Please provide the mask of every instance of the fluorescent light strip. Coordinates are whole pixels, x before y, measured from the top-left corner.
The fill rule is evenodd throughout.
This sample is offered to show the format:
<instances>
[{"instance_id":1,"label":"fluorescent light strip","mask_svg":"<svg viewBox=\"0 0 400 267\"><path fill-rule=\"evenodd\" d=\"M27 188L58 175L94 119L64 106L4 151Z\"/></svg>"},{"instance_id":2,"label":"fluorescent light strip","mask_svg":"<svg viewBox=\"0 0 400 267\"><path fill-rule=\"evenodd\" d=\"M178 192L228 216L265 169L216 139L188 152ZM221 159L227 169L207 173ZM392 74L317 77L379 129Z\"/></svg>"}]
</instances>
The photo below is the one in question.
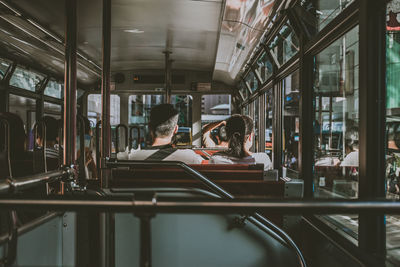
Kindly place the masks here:
<instances>
[{"instance_id":1,"label":"fluorescent light strip","mask_svg":"<svg viewBox=\"0 0 400 267\"><path fill-rule=\"evenodd\" d=\"M0 1L0 3L7 7L7 8L13 12L18 16L20 17L23 15L17 11L17 10L13 8L3 1Z\"/></svg>"}]
</instances>

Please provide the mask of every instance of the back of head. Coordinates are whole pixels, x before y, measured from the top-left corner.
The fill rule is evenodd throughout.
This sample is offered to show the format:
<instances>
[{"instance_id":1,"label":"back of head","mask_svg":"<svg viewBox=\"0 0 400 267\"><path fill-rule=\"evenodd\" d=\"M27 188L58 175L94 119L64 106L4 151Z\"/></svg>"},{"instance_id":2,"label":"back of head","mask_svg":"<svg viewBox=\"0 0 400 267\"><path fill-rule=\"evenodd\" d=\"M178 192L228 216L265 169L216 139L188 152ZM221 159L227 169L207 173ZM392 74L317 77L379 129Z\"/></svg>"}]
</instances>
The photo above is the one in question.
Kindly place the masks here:
<instances>
[{"instance_id":1,"label":"back of head","mask_svg":"<svg viewBox=\"0 0 400 267\"><path fill-rule=\"evenodd\" d=\"M170 104L161 104L152 108L150 116L149 126L154 138L167 137L173 133L174 129L177 124L179 115L177 110Z\"/></svg>"},{"instance_id":2,"label":"back of head","mask_svg":"<svg viewBox=\"0 0 400 267\"><path fill-rule=\"evenodd\" d=\"M46 142L55 142L57 137L58 137L59 122L54 118L49 116L44 116L41 120L42 123L43 121L46 127ZM39 138L43 138L43 135L42 128L39 124L39 126L37 129L37 134Z\"/></svg>"},{"instance_id":3,"label":"back of head","mask_svg":"<svg viewBox=\"0 0 400 267\"><path fill-rule=\"evenodd\" d=\"M229 144L229 148L228 153L232 156L240 158L245 156L245 151L244 146L246 138L252 133L253 129L253 121L250 117L242 115L236 114L230 117L226 122L226 132Z\"/></svg>"}]
</instances>

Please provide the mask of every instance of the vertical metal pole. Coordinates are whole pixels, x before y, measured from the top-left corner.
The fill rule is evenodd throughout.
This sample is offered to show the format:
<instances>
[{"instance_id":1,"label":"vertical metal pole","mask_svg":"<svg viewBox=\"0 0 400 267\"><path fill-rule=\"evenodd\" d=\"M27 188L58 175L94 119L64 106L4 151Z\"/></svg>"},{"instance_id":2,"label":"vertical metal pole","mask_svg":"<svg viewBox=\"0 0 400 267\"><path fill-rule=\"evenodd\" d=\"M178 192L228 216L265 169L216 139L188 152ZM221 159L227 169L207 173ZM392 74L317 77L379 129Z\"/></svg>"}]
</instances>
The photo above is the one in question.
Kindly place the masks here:
<instances>
[{"instance_id":1,"label":"vertical metal pole","mask_svg":"<svg viewBox=\"0 0 400 267\"><path fill-rule=\"evenodd\" d=\"M107 188L108 186L110 171L105 165L105 159L111 155L111 138L110 115L110 92L111 70L111 0L103 0L103 14L102 37L102 84L101 91L102 99L101 132L101 138L100 143L101 151L100 155L101 159L100 161L101 175L101 188ZM115 234L113 215L109 213L101 213L100 218L100 229L101 267L112 267L115 265L114 254L114 232Z\"/></svg>"},{"instance_id":2,"label":"vertical metal pole","mask_svg":"<svg viewBox=\"0 0 400 267\"><path fill-rule=\"evenodd\" d=\"M359 106L360 122L359 129L360 135L359 140L360 144L359 153L359 198L381 198L385 197L385 159L387 142L385 137L386 91L386 1L365 0L360 2L359 43L359 57L360 83ZM384 215L373 215L365 213L361 213L359 217L359 247L368 253L381 260L382 265L384 265L386 249L386 236Z\"/></svg>"},{"instance_id":3,"label":"vertical metal pole","mask_svg":"<svg viewBox=\"0 0 400 267\"><path fill-rule=\"evenodd\" d=\"M65 1L66 5L65 22L66 20L65 43L65 59L64 104L64 163L63 161L64 166L71 166L75 161L76 126L76 92L77 82L76 78L77 68L76 46L77 34L77 18L76 14L77 0L69 0Z\"/></svg>"},{"instance_id":4,"label":"vertical metal pole","mask_svg":"<svg viewBox=\"0 0 400 267\"><path fill-rule=\"evenodd\" d=\"M313 89L312 85L313 73L312 57L304 55L304 45L305 41L301 37L300 56L300 89L301 93L300 100L300 119L299 162L300 177L304 180L304 196L309 198L313 197L313 149L315 149L313 143L314 137L313 120L314 122L313 101ZM319 105L321 113L321 101Z\"/></svg>"},{"instance_id":5,"label":"vertical metal pole","mask_svg":"<svg viewBox=\"0 0 400 267\"><path fill-rule=\"evenodd\" d=\"M171 101L171 72L172 60L170 60L170 56L171 52L170 51L166 51L164 52L165 56L165 94L166 98L165 102L168 103L172 102Z\"/></svg>"},{"instance_id":6,"label":"vertical metal pole","mask_svg":"<svg viewBox=\"0 0 400 267\"><path fill-rule=\"evenodd\" d=\"M100 162L101 172L101 184L102 188L108 187L108 172L104 166L104 162L105 158L110 157L111 151L111 143L110 120L110 91L111 69L110 65L111 49L111 0L103 0L103 26L102 30L103 34L102 41L102 47L103 51L102 56L102 85L101 89L102 101L102 114L101 141L100 139L101 145L101 158Z\"/></svg>"}]
</instances>

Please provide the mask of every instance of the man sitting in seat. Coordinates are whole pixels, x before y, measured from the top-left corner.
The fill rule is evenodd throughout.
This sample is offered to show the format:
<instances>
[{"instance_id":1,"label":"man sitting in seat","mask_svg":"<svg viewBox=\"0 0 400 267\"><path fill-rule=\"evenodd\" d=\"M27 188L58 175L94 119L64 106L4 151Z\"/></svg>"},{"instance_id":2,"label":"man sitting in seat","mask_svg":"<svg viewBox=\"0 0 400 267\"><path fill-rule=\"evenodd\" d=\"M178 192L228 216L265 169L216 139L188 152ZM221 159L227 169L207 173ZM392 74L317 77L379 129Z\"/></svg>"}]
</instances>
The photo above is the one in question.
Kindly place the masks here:
<instances>
[{"instance_id":1,"label":"man sitting in seat","mask_svg":"<svg viewBox=\"0 0 400 267\"><path fill-rule=\"evenodd\" d=\"M170 104L162 104L151 108L149 127L153 142L151 147L130 153L129 158L131 160L162 161L160 160L171 161L181 161L187 164L201 164L203 158L192 150L188 149L178 149L173 147L171 143L173 136L178 132L178 126L177 124L179 115L177 110Z\"/></svg>"}]
</instances>

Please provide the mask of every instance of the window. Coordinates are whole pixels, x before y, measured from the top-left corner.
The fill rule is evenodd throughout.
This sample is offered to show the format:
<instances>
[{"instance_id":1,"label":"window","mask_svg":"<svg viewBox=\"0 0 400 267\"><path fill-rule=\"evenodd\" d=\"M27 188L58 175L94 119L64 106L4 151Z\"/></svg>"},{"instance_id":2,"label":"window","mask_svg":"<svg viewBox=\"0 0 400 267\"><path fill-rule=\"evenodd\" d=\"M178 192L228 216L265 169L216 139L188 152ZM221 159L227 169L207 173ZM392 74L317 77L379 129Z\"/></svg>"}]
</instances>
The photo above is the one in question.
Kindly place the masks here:
<instances>
[{"instance_id":1,"label":"window","mask_svg":"<svg viewBox=\"0 0 400 267\"><path fill-rule=\"evenodd\" d=\"M282 114L283 118L282 122L283 128L283 166L286 167L287 171L286 173L288 177L293 178L298 178L298 172L299 146L299 103L300 99L299 82L299 71L296 71L284 79L282 83L283 97L283 109Z\"/></svg>"},{"instance_id":2,"label":"window","mask_svg":"<svg viewBox=\"0 0 400 267\"><path fill-rule=\"evenodd\" d=\"M96 126L97 122L101 120L101 94L90 94L88 97L88 108L87 106L88 111L87 115L89 120ZM120 122L120 97L117 95L111 95L110 98L110 122L111 126L115 126L119 124Z\"/></svg>"},{"instance_id":3,"label":"window","mask_svg":"<svg viewBox=\"0 0 400 267\"><path fill-rule=\"evenodd\" d=\"M58 82L54 80L50 80L47 85L44 92L44 95L60 99L62 98L62 93L64 89L64 85L62 82Z\"/></svg>"},{"instance_id":4,"label":"window","mask_svg":"<svg viewBox=\"0 0 400 267\"><path fill-rule=\"evenodd\" d=\"M227 94L222 95L202 95L202 102L201 111L202 109L201 118L201 123L202 129L206 125L211 123L223 121L227 119L231 116L232 108L231 104L232 98L231 100L231 95ZM220 126L211 130L210 134L210 138L212 139L216 146L222 146L227 141L226 136L220 133ZM210 147L215 145L207 144L203 144L203 146Z\"/></svg>"},{"instance_id":5,"label":"window","mask_svg":"<svg viewBox=\"0 0 400 267\"><path fill-rule=\"evenodd\" d=\"M245 79L245 80L247 84L250 88L252 92L253 92L258 89L259 85L258 79L256 77L253 71L250 71L247 75Z\"/></svg>"},{"instance_id":6,"label":"window","mask_svg":"<svg viewBox=\"0 0 400 267\"><path fill-rule=\"evenodd\" d=\"M249 91L247 87L247 86L244 81L241 81L239 85L239 93L243 100L246 100L247 99L249 95Z\"/></svg>"},{"instance_id":7,"label":"window","mask_svg":"<svg viewBox=\"0 0 400 267\"><path fill-rule=\"evenodd\" d=\"M254 131L253 150L255 152L259 152L259 131L258 133L259 127L259 104L260 98L257 98L253 103L253 109L254 107L253 115Z\"/></svg>"},{"instance_id":8,"label":"window","mask_svg":"<svg viewBox=\"0 0 400 267\"><path fill-rule=\"evenodd\" d=\"M273 72L273 65L271 60L267 53L265 53L267 52L263 53L261 57L257 60L256 65L256 71L260 78L263 84L265 82L272 76Z\"/></svg>"},{"instance_id":9,"label":"window","mask_svg":"<svg viewBox=\"0 0 400 267\"><path fill-rule=\"evenodd\" d=\"M273 162L273 134L272 130L273 118L273 96L272 91L274 90L269 90L265 95L264 93L265 109L265 152L270 158L271 162Z\"/></svg>"},{"instance_id":10,"label":"window","mask_svg":"<svg viewBox=\"0 0 400 267\"><path fill-rule=\"evenodd\" d=\"M3 59L0 59L0 79L3 80L11 64L12 63L8 61Z\"/></svg>"},{"instance_id":11,"label":"window","mask_svg":"<svg viewBox=\"0 0 400 267\"><path fill-rule=\"evenodd\" d=\"M387 140L386 171L386 180L387 188L386 197L389 199L400 199L400 128L400 86L399 82L400 74L400 29L399 25L400 19L398 15L400 12L400 0L392 0L387 5L387 21L386 44L386 95L386 136ZM400 265L399 261L396 260L399 250L398 251L397 232L399 231L398 218L392 215L386 215L386 241L388 260L393 261L393 265Z\"/></svg>"},{"instance_id":12,"label":"window","mask_svg":"<svg viewBox=\"0 0 400 267\"><path fill-rule=\"evenodd\" d=\"M327 25L347 7L354 1L352 0L302 0L301 3L306 12L298 15L308 27L310 31L310 33L315 34L321 30ZM316 24L311 24L314 20Z\"/></svg>"},{"instance_id":13,"label":"window","mask_svg":"<svg viewBox=\"0 0 400 267\"><path fill-rule=\"evenodd\" d=\"M43 81L44 77L43 75L24 69L21 67L16 67L16 68L10 80L10 85L31 91L36 91L36 87Z\"/></svg>"},{"instance_id":14,"label":"window","mask_svg":"<svg viewBox=\"0 0 400 267\"><path fill-rule=\"evenodd\" d=\"M359 39L358 34L359 30L357 26L316 55L314 69L314 108L315 112L314 127L314 196L321 198L358 198L358 175L359 109L359 89L358 85L359 67ZM333 215L321 217L337 229L343 230L343 235L357 244L358 234L358 215Z\"/></svg>"},{"instance_id":15,"label":"window","mask_svg":"<svg viewBox=\"0 0 400 267\"><path fill-rule=\"evenodd\" d=\"M278 33L268 45L272 56L278 68L291 59L299 50L299 41L291 26L289 22L286 22L279 31Z\"/></svg>"}]
</instances>

